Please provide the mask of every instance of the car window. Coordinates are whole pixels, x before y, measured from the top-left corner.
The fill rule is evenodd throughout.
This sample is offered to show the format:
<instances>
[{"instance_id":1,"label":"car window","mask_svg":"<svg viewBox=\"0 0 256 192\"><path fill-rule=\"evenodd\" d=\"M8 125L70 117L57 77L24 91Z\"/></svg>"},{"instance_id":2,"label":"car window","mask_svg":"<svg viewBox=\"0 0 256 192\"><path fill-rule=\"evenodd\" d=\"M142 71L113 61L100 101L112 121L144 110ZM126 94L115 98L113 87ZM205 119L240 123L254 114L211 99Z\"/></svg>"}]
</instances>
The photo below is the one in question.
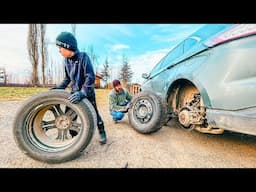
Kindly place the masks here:
<instances>
[{"instance_id":1,"label":"car window","mask_svg":"<svg viewBox=\"0 0 256 192\"><path fill-rule=\"evenodd\" d=\"M185 54L187 52L192 48L199 42L200 38L198 37L189 37L189 38L185 40L183 50Z\"/></svg>"},{"instance_id":2,"label":"car window","mask_svg":"<svg viewBox=\"0 0 256 192\"><path fill-rule=\"evenodd\" d=\"M184 42L181 43L169 52L159 63L155 66L151 72L151 76L153 76L158 73L172 64L173 64L174 61L181 56L182 56L183 52L183 48Z\"/></svg>"}]
</instances>

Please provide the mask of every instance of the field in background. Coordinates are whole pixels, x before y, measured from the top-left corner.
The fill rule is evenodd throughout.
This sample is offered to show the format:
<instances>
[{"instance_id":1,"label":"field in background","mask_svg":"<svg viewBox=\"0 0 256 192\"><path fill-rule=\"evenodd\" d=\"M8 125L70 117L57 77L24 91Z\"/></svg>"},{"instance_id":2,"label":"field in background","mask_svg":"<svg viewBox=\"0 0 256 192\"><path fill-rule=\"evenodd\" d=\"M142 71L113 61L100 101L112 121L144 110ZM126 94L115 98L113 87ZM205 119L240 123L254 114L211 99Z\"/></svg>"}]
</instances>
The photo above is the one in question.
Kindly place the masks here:
<instances>
[{"instance_id":1,"label":"field in background","mask_svg":"<svg viewBox=\"0 0 256 192\"><path fill-rule=\"evenodd\" d=\"M37 94L44 91L48 91L50 89L48 88L41 88L31 87L0 87L0 100L3 101L9 101L22 100L27 99L27 98ZM96 93L96 99L98 104L104 104L102 105L108 104L108 94L110 91L110 89L95 89Z\"/></svg>"},{"instance_id":2,"label":"field in background","mask_svg":"<svg viewBox=\"0 0 256 192\"><path fill-rule=\"evenodd\" d=\"M49 88L45 88L27 87L0 87L0 100L7 100L5 101L12 100L23 100L31 96L44 91L49 90Z\"/></svg>"}]
</instances>

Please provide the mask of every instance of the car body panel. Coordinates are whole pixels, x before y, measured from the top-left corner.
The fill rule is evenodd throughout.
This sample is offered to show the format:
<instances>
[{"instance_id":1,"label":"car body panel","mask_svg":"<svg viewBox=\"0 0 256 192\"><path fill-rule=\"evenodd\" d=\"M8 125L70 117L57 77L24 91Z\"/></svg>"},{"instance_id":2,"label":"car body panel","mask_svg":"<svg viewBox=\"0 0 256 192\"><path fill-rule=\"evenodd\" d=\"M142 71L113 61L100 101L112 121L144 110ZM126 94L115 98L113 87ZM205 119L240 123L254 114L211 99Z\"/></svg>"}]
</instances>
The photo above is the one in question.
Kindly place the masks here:
<instances>
[{"instance_id":1,"label":"car body panel","mask_svg":"<svg viewBox=\"0 0 256 192\"><path fill-rule=\"evenodd\" d=\"M209 27L192 34L191 37L196 37L200 38L200 34L203 34L200 42L199 42L186 53L178 58L171 60L174 62L163 64L166 57L156 65L147 81L143 83L141 90L153 90L167 101L169 87L178 79L186 79L193 83L199 90L203 98L205 104L207 108L226 110L238 110L256 106L256 102L255 98L256 94L256 36L254 35L247 37L241 38L212 47L208 47L204 44L211 38L206 38L206 33L201 33L211 29L213 30L212 34L219 33L224 29L233 25L219 25L221 30L216 30L219 28L210 24ZM178 47L185 43L188 38L177 46Z\"/></svg>"},{"instance_id":2,"label":"car body panel","mask_svg":"<svg viewBox=\"0 0 256 192\"><path fill-rule=\"evenodd\" d=\"M241 39L227 43L215 48L210 51L210 55L207 60L207 63L204 64L197 70L198 72L196 77L198 82L201 82L202 86L206 89L208 96L210 100L210 105L209 107L217 109L228 110L237 110L246 108L256 106L256 102L255 98L256 94L256 56L255 52L256 48L256 36L252 36L250 37ZM252 42L254 44L252 47Z\"/></svg>"}]
</instances>

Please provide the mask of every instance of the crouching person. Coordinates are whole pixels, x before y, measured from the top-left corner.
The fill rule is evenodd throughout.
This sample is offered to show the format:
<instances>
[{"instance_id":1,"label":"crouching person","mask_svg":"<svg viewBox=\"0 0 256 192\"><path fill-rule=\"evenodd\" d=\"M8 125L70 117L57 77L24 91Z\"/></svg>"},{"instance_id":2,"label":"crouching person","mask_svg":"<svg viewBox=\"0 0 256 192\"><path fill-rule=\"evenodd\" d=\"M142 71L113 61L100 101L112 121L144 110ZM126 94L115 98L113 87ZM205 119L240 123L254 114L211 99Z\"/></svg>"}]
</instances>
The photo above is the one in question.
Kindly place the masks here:
<instances>
[{"instance_id":1,"label":"crouching person","mask_svg":"<svg viewBox=\"0 0 256 192\"><path fill-rule=\"evenodd\" d=\"M110 114L112 115L113 119L114 122L116 123L121 120L122 120L125 114L126 113L127 113L130 107L130 102L132 98L132 95L124 88L122 86L119 80L118 81L117 79L112 81L113 88L109 94L109 106Z\"/></svg>"}]
</instances>

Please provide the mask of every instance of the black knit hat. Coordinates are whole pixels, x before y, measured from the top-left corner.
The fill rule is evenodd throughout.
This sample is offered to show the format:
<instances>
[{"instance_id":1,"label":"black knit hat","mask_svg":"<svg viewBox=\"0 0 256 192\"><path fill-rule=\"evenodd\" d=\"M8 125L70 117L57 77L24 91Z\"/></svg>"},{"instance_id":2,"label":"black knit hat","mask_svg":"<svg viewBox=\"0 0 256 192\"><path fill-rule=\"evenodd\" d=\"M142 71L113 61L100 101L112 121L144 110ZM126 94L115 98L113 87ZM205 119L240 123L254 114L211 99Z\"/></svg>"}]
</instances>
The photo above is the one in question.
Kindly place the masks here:
<instances>
[{"instance_id":1,"label":"black knit hat","mask_svg":"<svg viewBox=\"0 0 256 192\"><path fill-rule=\"evenodd\" d=\"M119 85L121 85L120 81L116 79L114 81L113 79L112 85L113 83L113 87L115 87Z\"/></svg>"},{"instance_id":2,"label":"black knit hat","mask_svg":"<svg viewBox=\"0 0 256 192\"><path fill-rule=\"evenodd\" d=\"M64 48L69 50L76 51L77 49L77 41L75 37L74 37L72 33L68 32L62 32L57 36L56 41L56 45Z\"/></svg>"}]
</instances>

